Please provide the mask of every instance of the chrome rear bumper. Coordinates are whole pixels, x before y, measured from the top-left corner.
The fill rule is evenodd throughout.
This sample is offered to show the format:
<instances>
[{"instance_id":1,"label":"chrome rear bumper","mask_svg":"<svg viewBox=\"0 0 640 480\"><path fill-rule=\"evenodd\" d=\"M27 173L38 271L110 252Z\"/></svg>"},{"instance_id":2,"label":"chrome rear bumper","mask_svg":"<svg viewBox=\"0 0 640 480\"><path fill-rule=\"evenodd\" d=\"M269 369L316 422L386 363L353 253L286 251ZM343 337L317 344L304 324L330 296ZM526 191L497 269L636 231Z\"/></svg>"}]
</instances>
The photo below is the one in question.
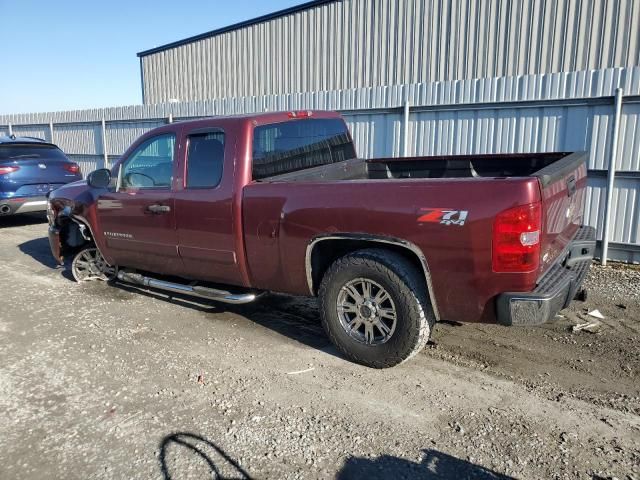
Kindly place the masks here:
<instances>
[{"instance_id":1,"label":"chrome rear bumper","mask_svg":"<svg viewBox=\"0 0 640 480\"><path fill-rule=\"evenodd\" d=\"M595 251L595 228L582 225L569 246L567 255L560 257L557 263L552 266L539 281L534 291L530 292L509 292L499 295L497 299L496 308L498 323L505 325L539 325L552 320L559 311L567 307L578 292L591 264Z\"/></svg>"}]
</instances>

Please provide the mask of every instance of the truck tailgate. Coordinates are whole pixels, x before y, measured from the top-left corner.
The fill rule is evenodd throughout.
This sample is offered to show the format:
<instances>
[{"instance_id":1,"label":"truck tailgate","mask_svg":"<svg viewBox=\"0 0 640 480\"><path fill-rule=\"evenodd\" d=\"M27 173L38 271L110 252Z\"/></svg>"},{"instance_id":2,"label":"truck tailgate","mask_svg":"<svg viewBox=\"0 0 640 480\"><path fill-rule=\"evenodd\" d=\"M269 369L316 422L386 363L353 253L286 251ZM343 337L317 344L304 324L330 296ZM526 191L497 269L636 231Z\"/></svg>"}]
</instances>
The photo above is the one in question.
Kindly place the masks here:
<instances>
[{"instance_id":1,"label":"truck tailgate","mask_svg":"<svg viewBox=\"0 0 640 480\"><path fill-rule=\"evenodd\" d=\"M584 215L584 205L587 182L587 152L577 152L568 155L536 172L534 176L538 178L541 190L543 218L543 228L541 242L541 248L540 275L544 274L553 264L559 256L565 254L568 245L582 224Z\"/></svg>"}]
</instances>

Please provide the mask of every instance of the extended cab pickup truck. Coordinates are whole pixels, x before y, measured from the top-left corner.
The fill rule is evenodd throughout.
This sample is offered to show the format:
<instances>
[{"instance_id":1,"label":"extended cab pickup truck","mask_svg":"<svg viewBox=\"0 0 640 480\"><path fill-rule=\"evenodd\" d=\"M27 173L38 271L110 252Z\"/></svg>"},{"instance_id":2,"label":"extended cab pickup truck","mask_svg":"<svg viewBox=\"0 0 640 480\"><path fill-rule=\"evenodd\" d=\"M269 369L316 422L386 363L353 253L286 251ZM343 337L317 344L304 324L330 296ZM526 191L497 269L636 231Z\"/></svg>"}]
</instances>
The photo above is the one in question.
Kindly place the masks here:
<instances>
[{"instance_id":1,"label":"extended cab pickup truck","mask_svg":"<svg viewBox=\"0 0 640 480\"><path fill-rule=\"evenodd\" d=\"M214 118L170 124L150 131L134 143L111 170L96 170L84 180L58 189L49 196L50 244L56 260L72 259L71 270L77 281L94 279L113 280L232 303L246 303L269 291L318 296L322 323L330 339L349 359L374 367L389 367L408 359L426 344L436 320L499 323L505 325L537 325L552 319L575 298L595 252L594 229L582 225L586 182L586 153L549 153L358 159L349 131L339 113L320 111L303 111Z\"/></svg>"}]
</instances>

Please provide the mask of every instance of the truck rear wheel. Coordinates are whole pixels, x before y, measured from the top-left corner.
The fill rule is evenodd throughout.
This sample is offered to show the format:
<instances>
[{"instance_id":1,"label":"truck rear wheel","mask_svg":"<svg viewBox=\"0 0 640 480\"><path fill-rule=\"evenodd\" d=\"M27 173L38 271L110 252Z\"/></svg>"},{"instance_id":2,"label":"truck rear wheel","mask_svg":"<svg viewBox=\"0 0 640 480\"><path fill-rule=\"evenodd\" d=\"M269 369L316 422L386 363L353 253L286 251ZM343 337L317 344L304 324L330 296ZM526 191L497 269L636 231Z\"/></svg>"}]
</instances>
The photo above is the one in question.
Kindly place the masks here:
<instances>
[{"instance_id":1,"label":"truck rear wheel","mask_svg":"<svg viewBox=\"0 0 640 480\"><path fill-rule=\"evenodd\" d=\"M426 345L436 319L427 296L427 287L421 274L407 259L397 253L379 249L366 249L349 254L335 261L325 274L319 289L320 309L323 326L330 339L343 354L355 362L375 368L387 368L408 360Z\"/></svg>"}]
</instances>

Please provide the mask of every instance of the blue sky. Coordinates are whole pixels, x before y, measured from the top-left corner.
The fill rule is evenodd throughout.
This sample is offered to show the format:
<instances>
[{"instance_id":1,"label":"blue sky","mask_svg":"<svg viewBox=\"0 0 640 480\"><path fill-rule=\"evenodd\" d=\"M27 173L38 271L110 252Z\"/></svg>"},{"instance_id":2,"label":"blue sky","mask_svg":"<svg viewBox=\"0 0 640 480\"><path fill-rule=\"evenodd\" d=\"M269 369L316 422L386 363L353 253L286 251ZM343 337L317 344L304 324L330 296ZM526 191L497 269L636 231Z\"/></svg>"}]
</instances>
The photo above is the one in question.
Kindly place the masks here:
<instances>
[{"instance_id":1,"label":"blue sky","mask_svg":"<svg viewBox=\"0 0 640 480\"><path fill-rule=\"evenodd\" d=\"M139 61L135 53L151 48L299 4L306 0L117 0L101 1L83 0L0 0L0 114L52 111L133 104L141 103L141 93Z\"/></svg>"}]
</instances>

